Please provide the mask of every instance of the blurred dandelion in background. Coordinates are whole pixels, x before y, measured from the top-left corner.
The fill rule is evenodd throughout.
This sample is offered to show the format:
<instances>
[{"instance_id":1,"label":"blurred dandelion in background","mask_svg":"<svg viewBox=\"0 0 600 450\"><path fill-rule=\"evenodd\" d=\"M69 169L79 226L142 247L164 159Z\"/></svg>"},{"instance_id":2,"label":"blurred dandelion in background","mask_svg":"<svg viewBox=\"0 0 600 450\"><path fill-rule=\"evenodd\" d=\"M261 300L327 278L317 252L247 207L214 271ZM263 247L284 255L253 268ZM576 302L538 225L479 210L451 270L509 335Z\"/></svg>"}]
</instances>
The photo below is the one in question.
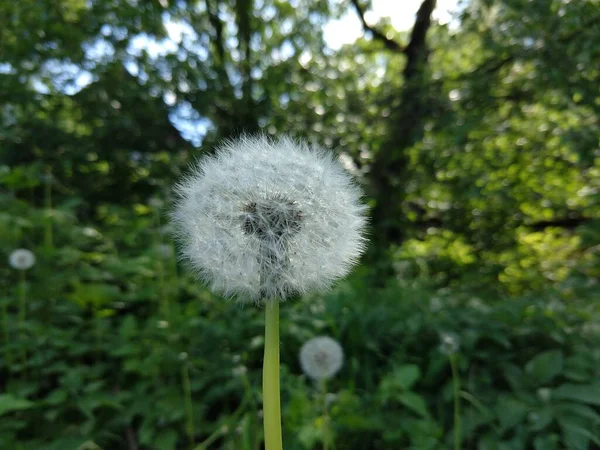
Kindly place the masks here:
<instances>
[{"instance_id":1,"label":"blurred dandelion in background","mask_svg":"<svg viewBox=\"0 0 600 450\"><path fill-rule=\"evenodd\" d=\"M439 349L441 353L448 356L452 355L458 352L460 346L460 342L459 337L452 333L445 332L440 334L440 344Z\"/></svg>"},{"instance_id":2,"label":"blurred dandelion in background","mask_svg":"<svg viewBox=\"0 0 600 450\"><path fill-rule=\"evenodd\" d=\"M335 340L326 336L320 336L311 339L304 344L300 351L300 363L303 371L306 375L315 380L322 380L331 378L341 369L344 357L343 350L340 344Z\"/></svg>"},{"instance_id":3,"label":"blurred dandelion in background","mask_svg":"<svg viewBox=\"0 0 600 450\"><path fill-rule=\"evenodd\" d=\"M24 271L29 269L35 265L36 259L34 253L29 250L25 249L15 249L9 256L9 265L15 269Z\"/></svg>"}]
</instances>

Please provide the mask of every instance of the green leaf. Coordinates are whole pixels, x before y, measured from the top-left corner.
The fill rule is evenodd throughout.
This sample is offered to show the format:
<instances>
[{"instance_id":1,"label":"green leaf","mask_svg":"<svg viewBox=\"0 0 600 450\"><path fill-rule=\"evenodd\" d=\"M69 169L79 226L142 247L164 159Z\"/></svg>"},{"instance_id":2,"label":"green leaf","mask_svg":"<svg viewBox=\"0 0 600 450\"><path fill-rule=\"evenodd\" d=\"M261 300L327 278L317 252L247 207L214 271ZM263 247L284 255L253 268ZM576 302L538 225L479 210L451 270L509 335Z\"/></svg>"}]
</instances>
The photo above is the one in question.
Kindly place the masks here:
<instances>
[{"instance_id":1,"label":"green leaf","mask_svg":"<svg viewBox=\"0 0 600 450\"><path fill-rule=\"evenodd\" d=\"M394 373L394 377L400 386L406 390L409 390L420 377L420 371L418 366L414 365L402 365L396 369Z\"/></svg>"},{"instance_id":2,"label":"green leaf","mask_svg":"<svg viewBox=\"0 0 600 450\"><path fill-rule=\"evenodd\" d=\"M557 412L557 417L562 417L566 418L579 417L590 420L596 424L600 424L600 415L589 406L575 403L569 403L567 404L562 404L555 407L555 409Z\"/></svg>"},{"instance_id":3,"label":"green leaf","mask_svg":"<svg viewBox=\"0 0 600 450\"><path fill-rule=\"evenodd\" d=\"M43 400L48 404L51 405L57 405L62 403L66 401L68 397L68 393L65 390L61 389L57 389L53 391Z\"/></svg>"},{"instance_id":4,"label":"green leaf","mask_svg":"<svg viewBox=\"0 0 600 450\"><path fill-rule=\"evenodd\" d=\"M10 412L28 409L34 406L36 404L29 400L15 397L11 394L2 394L0 397L0 416Z\"/></svg>"},{"instance_id":5,"label":"green leaf","mask_svg":"<svg viewBox=\"0 0 600 450\"><path fill-rule=\"evenodd\" d=\"M540 431L544 429L551 424L554 418L552 409L542 409L532 412L529 416L529 420L531 424L531 430L536 431Z\"/></svg>"},{"instance_id":6,"label":"green leaf","mask_svg":"<svg viewBox=\"0 0 600 450\"><path fill-rule=\"evenodd\" d=\"M560 426L563 431L565 444L569 449L578 450L588 450L590 441L600 445L600 439L594 434L588 430L585 424L571 418L563 418L558 421Z\"/></svg>"},{"instance_id":7,"label":"green leaf","mask_svg":"<svg viewBox=\"0 0 600 450\"><path fill-rule=\"evenodd\" d=\"M536 437L534 441L534 450L554 450L558 449L559 439L556 434L549 434L551 435L540 436Z\"/></svg>"},{"instance_id":8,"label":"green leaf","mask_svg":"<svg viewBox=\"0 0 600 450\"><path fill-rule=\"evenodd\" d=\"M99 307L119 297L120 293L118 288L112 285L97 283L88 283L84 284L77 282L74 287L74 291L68 297L75 303L81 306L88 306Z\"/></svg>"},{"instance_id":9,"label":"green leaf","mask_svg":"<svg viewBox=\"0 0 600 450\"><path fill-rule=\"evenodd\" d=\"M160 432L155 438L153 443L153 447L158 449L165 450L171 450L175 449L178 437L176 432L171 429L167 429L169 430L164 430Z\"/></svg>"},{"instance_id":10,"label":"green leaf","mask_svg":"<svg viewBox=\"0 0 600 450\"><path fill-rule=\"evenodd\" d=\"M551 380L562 371L564 358L563 352L556 350L541 353L528 362L525 368L526 373L539 385L545 384Z\"/></svg>"},{"instance_id":11,"label":"green leaf","mask_svg":"<svg viewBox=\"0 0 600 450\"><path fill-rule=\"evenodd\" d=\"M501 427L505 430L511 429L516 425L522 422L528 411L528 406L523 402L513 397L503 396L498 400L496 410Z\"/></svg>"},{"instance_id":12,"label":"green leaf","mask_svg":"<svg viewBox=\"0 0 600 450\"><path fill-rule=\"evenodd\" d=\"M398 396L398 400L405 406L413 411L426 418L430 416L425 402L422 397L415 393L411 392L403 392Z\"/></svg>"},{"instance_id":13,"label":"green leaf","mask_svg":"<svg viewBox=\"0 0 600 450\"><path fill-rule=\"evenodd\" d=\"M523 373L521 369L515 365L507 364L503 369L505 379L511 387L513 391L520 391L524 386L524 378Z\"/></svg>"},{"instance_id":14,"label":"green leaf","mask_svg":"<svg viewBox=\"0 0 600 450\"><path fill-rule=\"evenodd\" d=\"M552 398L559 400L572 400L595 405L600 405L600 383L587 385L571 384L566 383L560 386L552 392Z\"/></svg>"}]
</instances>

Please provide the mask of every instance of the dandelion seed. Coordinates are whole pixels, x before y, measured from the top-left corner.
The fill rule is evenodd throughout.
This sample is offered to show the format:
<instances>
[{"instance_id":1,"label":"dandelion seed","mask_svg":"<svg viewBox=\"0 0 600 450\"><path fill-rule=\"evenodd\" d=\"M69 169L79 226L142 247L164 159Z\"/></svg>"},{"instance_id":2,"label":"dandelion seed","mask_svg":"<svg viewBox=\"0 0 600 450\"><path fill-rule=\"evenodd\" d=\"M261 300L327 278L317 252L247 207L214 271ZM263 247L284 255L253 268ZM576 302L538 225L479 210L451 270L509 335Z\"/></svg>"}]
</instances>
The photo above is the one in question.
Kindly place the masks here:
<instances>
[{"instance_id":1,"label":"dandelion seed","mask_svg":"<svg viewBox=\"0 0 600 450\"><path fill-rule=\"evenodd\" d=\"M343 350L339 343L330 337L323 336L316 337L306 342L302 347L300 351L300 362L303 372L311 378L318 380L331 378L334 375L341 369L343 362Z\"/></svg>"},{"instance_id":2,"label":"dandelion seed","mask_svg":"<svg viewBox=\"0 0 600 450\"><path fill-rule=\"evenodd\" d=\"M9 263L12 268L19 270L27 270L31 268L35 264L36 260L35 255L30 250L24 249L17 249L12 252L9 257Z\"/></svg>"},{"instance_id":3,"label":"dandelion seed","mask_svg":"<svg viewBox=\"0 0 600 450\"><path fill-rule=\"evenodd\" d=\"M337 161L325 150L286 138L273 140L260 136L230 141L217 151L215 156L204 158L189 177L176 187L179 199L172 217L178 237L182 243L183 257L212 290L225 296L257 301L263 298L285 299L312 291L322 291L348 272L364 250L365 207L361 202L362 192Z\"/></svg>"}]
</instances>

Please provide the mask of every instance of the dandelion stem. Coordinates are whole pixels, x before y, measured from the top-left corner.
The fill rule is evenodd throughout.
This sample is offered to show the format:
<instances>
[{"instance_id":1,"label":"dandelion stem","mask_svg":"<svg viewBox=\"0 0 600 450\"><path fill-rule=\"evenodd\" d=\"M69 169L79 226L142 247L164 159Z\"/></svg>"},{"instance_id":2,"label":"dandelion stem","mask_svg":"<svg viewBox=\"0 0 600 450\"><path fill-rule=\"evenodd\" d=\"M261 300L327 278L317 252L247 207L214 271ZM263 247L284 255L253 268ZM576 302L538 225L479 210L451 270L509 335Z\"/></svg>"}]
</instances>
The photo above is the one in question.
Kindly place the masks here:
<instances>
[{"instance_id":1,"label":"dandelion stem","mask_svg":"<svg viewBox=\"0 0 600 450\"><path fill-rule=\"evenodd\" d=\"M5 342L5 350L6 354L5 356L7 364L12 364L12 356L10 339L10 335L8 323L9 321L8 316L7 303L6 299L0 303L2 303L2 321L3 331Z\"/></svg>"},{"instance_id":2,"label":"dandelion stem","mask_svg":"<svg viewBox=\"0 0 600 450\"><path fill-rule=\"evenodd\" d=\"M18 337L21 342L21 348L22 352L21 355L24 371L26 371L27 357L27 350L25 345L23 342L25 331L25 324L27 308L26 289L26 281L25 270L20 270L19 297L19 316L18 320L19 324Z\"/></svg>"},{"instance_id":3,"label":"dandelion stem","mask_svg":"<svg viewBox=\"0 0 600 450\"><path fill-rule=\"evenodd\" d=\"M460 450L461 446L461 430L460 407L460 382L457 365L456 357L456 353L454 353L449 356L452 373L453 383L454 411L454 450Z\"/></svg>"},{"instance_id":4,"label":"dandelion stem","mask_svg":"<svg viewBox=\"0 0 600 450\"><path fill-rule=\"evenodd\" d=\"M320 380L321 395L321 399L323 403L323 450L329 450L330 437L329 428L329 420L327 400L327 393L326 378Z\"/></svg>"},{"instance_id":5,"label":"dandelion stem","mask_svg":"<svg viewBox=\"0 0 600 450\"><path fill-rule=\"evenodd\" d=\"M51 168L47 166L46 171L46 175L44 187L44 206L45 210L44 215L45 215L44 244L45 250L49 251L53 249L53 236L52 213L52 175Z\"/></svg>"},{"instance_id":6,"label":"dandelion stem","mask_svg":"<svg viewBox=\"0 0 600 450\"><path fill-rule=\"evenodd\" d=\"M280 361L279 350L279 302L275 300L265 304L265 346L263 372L263 406L265 450L282 450L282 438L280 404L280 373L279 365Z\"/></svg>"},{"instance_id":7,"label":"dandelion stem","mask_svg":"<svg viewBox=\"0 0 600 450\"><path fill-rule=\"evenodd\" d=\"M27 309L26 300L26 283L25 270L20 270L19 295L19 326L21 334L23 329L26 316L26 307Z\"/></svg>"},{"instance_id":8,"label":"dandelion stem","mask_svg":"<svg viewBox=\"0 0 600 450\"><path fill-rule=\"evenodd\" d=\"M194 440L195 434L194 426L193 405L191 395L191 385L190 381L188 365L184 363L181 370L182 381L184 392L184 399L186 419L186 423L185 427L187 436L189 441L190 448L192 448L194 444Z\"/></svg>"}]
</instances>

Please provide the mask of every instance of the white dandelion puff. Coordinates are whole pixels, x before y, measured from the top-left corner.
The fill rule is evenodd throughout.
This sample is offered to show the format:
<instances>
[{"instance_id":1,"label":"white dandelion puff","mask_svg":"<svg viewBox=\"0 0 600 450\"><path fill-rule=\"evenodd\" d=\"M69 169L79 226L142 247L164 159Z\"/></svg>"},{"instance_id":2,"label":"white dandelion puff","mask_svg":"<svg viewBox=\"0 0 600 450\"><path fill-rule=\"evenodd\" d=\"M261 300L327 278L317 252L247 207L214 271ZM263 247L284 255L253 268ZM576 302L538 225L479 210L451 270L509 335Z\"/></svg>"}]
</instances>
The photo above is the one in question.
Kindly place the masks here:
<instances>
[{"instance_id":1,"label":"white dandelion puff","mask_svg":"<svg viewBox=\"0 0 600 450\"><path fill-rule=\"evenodd\" d=\"M300 362L303 372L312 379L318 380L331 378L334 375L341 369L343 362L343 350L339 343L330 337L320 336L311 339L304 344L300 351Z\"/></svg>"},{"instance_id":2,"label":"white dandelion puff","mask_svg":"<svg viewBox=\"0 0 600 450\"><path fill-rule=\"evenodd\" d=\"M440 334L440 344L439 349L441 353L448 356L457 353L460 347L460 341L458 337L453 333L447 333L445 332Z\"/></svg>"},{"instance_id":3,"label":"white dandelion puff","mask_svg":"<svg viewBox=\"0 0 600 450\"><path fill-rule=\"evenodd\" d=\"M274 141L258 135L227 142L212 156L202 159L190 176L176 187L179 198L172 216L177 236L182 243L183 257L212 290L225 296L256 301L265 298L286 298L328 288L335 280L347 274L363 252L365 245L366 208L361 201L362 191L328 151L285 137Z\"/></svg>"},{"instance_id":4,"label":"white dandelion puff","mask_svg":"<svg viewBox=\"0 0 600 450\"><path fill-rule=\"evenodd\" d=\"M15 249L9 256L9 263L12 268L19 270L27 270L31 268L35 264L36 260L34 253L29 250L25 249Z\"/></svg>"}]
</instances>

